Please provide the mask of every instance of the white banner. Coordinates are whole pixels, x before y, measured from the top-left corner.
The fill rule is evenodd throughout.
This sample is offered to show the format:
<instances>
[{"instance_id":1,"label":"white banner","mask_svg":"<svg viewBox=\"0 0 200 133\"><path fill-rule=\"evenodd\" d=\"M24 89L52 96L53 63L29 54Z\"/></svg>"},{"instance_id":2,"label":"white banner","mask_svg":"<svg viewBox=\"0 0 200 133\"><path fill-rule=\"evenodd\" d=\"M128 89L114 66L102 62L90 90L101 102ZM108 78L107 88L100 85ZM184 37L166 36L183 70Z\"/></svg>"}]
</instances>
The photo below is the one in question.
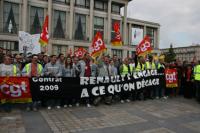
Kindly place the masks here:
<instances>
[{"instance_id":1,"label":"white banner","mask_svg":"<svg viewBox=\"0 0 200 133\"><path fill-rule=\"evenodd\" d=\"M132 28L132 34L131 45L137 45L143 40L144 36L143 33L144 35L143 29L139 28Z\"/></svg>"},{"instance_id":2,"label":"white banner","mask_svg":"<svg viewBox=\"0 0 200 133\"><path fill-rule=\"evenodd\" d=\"M30 35L30 34L23 31L19 31L19 51L20 53L24 53L24 49L26 48L26 53L30 53L29 52L33 54L36 54L41 53L41 47L39 42L40 34L38 34Z\"/></svg>"}]
</instances>

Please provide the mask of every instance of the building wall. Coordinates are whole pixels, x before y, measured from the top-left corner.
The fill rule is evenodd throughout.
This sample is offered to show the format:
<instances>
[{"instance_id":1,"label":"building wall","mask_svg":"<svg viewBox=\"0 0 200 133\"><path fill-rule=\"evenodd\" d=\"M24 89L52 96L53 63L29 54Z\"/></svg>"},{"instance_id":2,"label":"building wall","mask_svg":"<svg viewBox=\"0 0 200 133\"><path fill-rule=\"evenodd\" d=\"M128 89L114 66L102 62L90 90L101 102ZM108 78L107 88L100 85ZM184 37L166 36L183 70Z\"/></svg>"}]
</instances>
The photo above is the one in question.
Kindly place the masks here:
<instances>
[{"instance_id":1,"label":"building wall","mask_svg":"<svg viewBox=\"0 0 200 133\"><path fill-rule=\"evenodd\" d=\"M193 61L194 58L196 58L196 60L200 60L200 45L197 45L195 46L181 47L177 48L173 48L176 55L176 58L182 61L186 61L190 62ZM162 49L160 50L164 53L166 53L170 50L168 49Z\"/></svg>"},{"instance_id":2,"label":"building wall","mask_svg":"<svg viewBox=\"0 0 200 133\"><path fill-rule=\"evenodd\" d=\"M70 3L63 3L64 0L4 0L0 0L0 45L7 49L10 49L14 51L18 51L18 41L17 32L13 33L5 32L5 24L7 19L6 16L6 11L8 15L10 11L5 9L6 4L12 3L13 10L19 10L14 12L15 19L17 20L17 31L21 31L32 32L31 26L34 20L34 16L36 13L36 9L38 12L39 19L41 27L46 15L49 14L49 32L50 38L48 48L48 54L57 54L60 52L66 54L69 48L73 50L78 47L84 47L88 48L92 41L94 34L94 26L96 17L103 19L103 25L102 29L104 33L103 37L108 49L108 54L117 54L124 58L132 55L135 50L135 46L131 45L132 32L131 30L134 25L139 25L144 31L145 36L147 29L153 29L153 34L152 38L154 41L153 45L155 49L159 49L159 43L160 25L156 23L149 22L141 20L127 18L127 10L128 0L105 0L105 10L98 10L95 5L97 0L89 0L89 7L78 6L76 3L76 0L66 0ZM111 46L112 20L118 20L120 23L121 31L121 35L123 39L123 47L115 47ZM75 38L75 33L79 20L77 14L83 17L81 23L85 23L84 38L79 40ZM60 38L56 37L57 35L54 34L56 24L59 17L58 13L60 16L63 29L64 29L64 37ZM124 8L124 16L121 16L117 9L115 5L117 5ZM19 8L14 8L16 6ZM98 23L102 22L100 20Z\"/></svg>"}]
</instances>

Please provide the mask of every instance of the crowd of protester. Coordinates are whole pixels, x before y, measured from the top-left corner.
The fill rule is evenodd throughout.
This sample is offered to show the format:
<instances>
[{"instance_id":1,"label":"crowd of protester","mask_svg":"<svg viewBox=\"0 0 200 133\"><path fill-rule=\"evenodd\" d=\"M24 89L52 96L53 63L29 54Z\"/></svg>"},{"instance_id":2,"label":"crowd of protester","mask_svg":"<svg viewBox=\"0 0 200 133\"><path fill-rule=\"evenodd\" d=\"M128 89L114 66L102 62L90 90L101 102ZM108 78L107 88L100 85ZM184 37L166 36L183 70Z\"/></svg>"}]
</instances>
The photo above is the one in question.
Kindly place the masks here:
<instances>
[{"instance_id":1,"label":"crowd of protester","mask_svg":"<svg viewBox=\"0 0 200 133\"><path fill-rule=\"evenodd\" d=\"M101 76L99 77L131 74L136 71L139 71L151 69L156 69L160 72L164 72L166 68L176 68L178 72L178 87L174 88L165 88L165 76L161 81L160 87L151 88L147 90L143 90L136 92L129 93L121 95L111 96L97 97L94 99L85 99L83 102L79 99L65 98L67 99L49 99L45 101L42 101L42 105L51 110L53 106L58 109L62 107L67 108L65 107L79 106L80 103L84 103L88 108L92 105L96 106L102 103L109 105L116 101L120 101L121 103L128 102L136 100L157 99L161 98L166 99L173 96L182 95L186 98L197 98L198 101L200 101L200 93L198 89L200 85L200 80L196 74L200 74L200 66L198 69L199 62L196 61L192 62L188 62L184 61L182 64L179 60L169 63L164 62L163 56L161 56L156 60L154 60L152 55L149 55L147 59L142 56L131 58L126 58L123 60L114 55L111 57L108 55L102 55L95 60L91 58L89 54L86 54L82 57L75 57L68 55L65 57L62 53L58 55L52 55L50 56L44 53L34 54L29 53L25 56L22 54L11 54L11 52L4 53L3 49L0 47L0 76L20 76L37 77L41 76L60 77L88 77L92 76L94 77ZM28 111L32 109L37 112L38 108L38 101L33 101L31 104L27 104L26 108Z\"/></svg>"}]
</instances>

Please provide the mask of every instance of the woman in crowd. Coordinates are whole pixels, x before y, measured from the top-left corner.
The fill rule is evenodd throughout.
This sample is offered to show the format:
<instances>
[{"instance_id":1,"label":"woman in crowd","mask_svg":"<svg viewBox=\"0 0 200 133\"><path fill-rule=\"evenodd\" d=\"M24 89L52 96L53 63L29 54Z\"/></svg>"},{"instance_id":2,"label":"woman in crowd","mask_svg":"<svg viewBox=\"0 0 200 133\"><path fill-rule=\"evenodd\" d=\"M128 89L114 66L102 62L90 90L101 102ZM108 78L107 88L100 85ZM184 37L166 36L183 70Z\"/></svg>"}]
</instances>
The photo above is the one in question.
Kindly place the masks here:
<instances>
[{"instance_id":1,"label":"woman in crowd","mask_svg":"<svg viewBox=\"0 0 200 133\"><path fill-rule=\"evenodd\" d=\"M186 78L185 86L184 97L187 98L192 98L194 95L194 89L192 79L192 73L193 75L192 70L192 66L191 65L187 65L187 67L185 73L185 80Z\"/></svg>"},{"instance_id":2,"label":"woman in crowd","mask_svg":"<svg viewBox=\"0 0 200 133\"><path fill-rule=\"evenodd\" d=\"M74 77L74 72L72 58L68 55L65 61L65 64L63 68L62 73L63 77ZM69 96L65 99L63 99L64 107L65 109L67 106L72 107L72 101L73 97L72 99L71 95L67 95ZM68 89L67 87L66 89Z\"/></svg>"}]
</instances>

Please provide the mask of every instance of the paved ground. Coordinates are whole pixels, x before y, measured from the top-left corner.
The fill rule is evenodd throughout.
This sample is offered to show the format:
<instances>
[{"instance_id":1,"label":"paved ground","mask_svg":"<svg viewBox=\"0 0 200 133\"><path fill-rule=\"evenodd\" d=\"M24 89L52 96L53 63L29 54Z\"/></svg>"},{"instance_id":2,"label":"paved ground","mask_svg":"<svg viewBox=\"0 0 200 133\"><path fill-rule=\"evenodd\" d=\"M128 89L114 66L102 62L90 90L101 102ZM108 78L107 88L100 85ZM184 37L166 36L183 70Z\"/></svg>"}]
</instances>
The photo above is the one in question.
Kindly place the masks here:
<instances>
[{"instance_id":1,"label":"paved ground","mask_svg":"<svg viewBox=\"0 0 200 133\"><path fill-rule=\"evenodd\" d=\"M165 100L156 100L140 101L122 104L118 103L111 106L101 105L98 107L87 108L85 107L75 107L63 109L56 109L50 110L43 109L38 112L30 112L22 111L17 109L13 111L9 114L1 112L0 115L0 133L63 133L117 133L195 133L200 132L200 104L196 103L195 100L188 100L180 97L178 98L173 98Z\"/></svg>"}]
</instances>

